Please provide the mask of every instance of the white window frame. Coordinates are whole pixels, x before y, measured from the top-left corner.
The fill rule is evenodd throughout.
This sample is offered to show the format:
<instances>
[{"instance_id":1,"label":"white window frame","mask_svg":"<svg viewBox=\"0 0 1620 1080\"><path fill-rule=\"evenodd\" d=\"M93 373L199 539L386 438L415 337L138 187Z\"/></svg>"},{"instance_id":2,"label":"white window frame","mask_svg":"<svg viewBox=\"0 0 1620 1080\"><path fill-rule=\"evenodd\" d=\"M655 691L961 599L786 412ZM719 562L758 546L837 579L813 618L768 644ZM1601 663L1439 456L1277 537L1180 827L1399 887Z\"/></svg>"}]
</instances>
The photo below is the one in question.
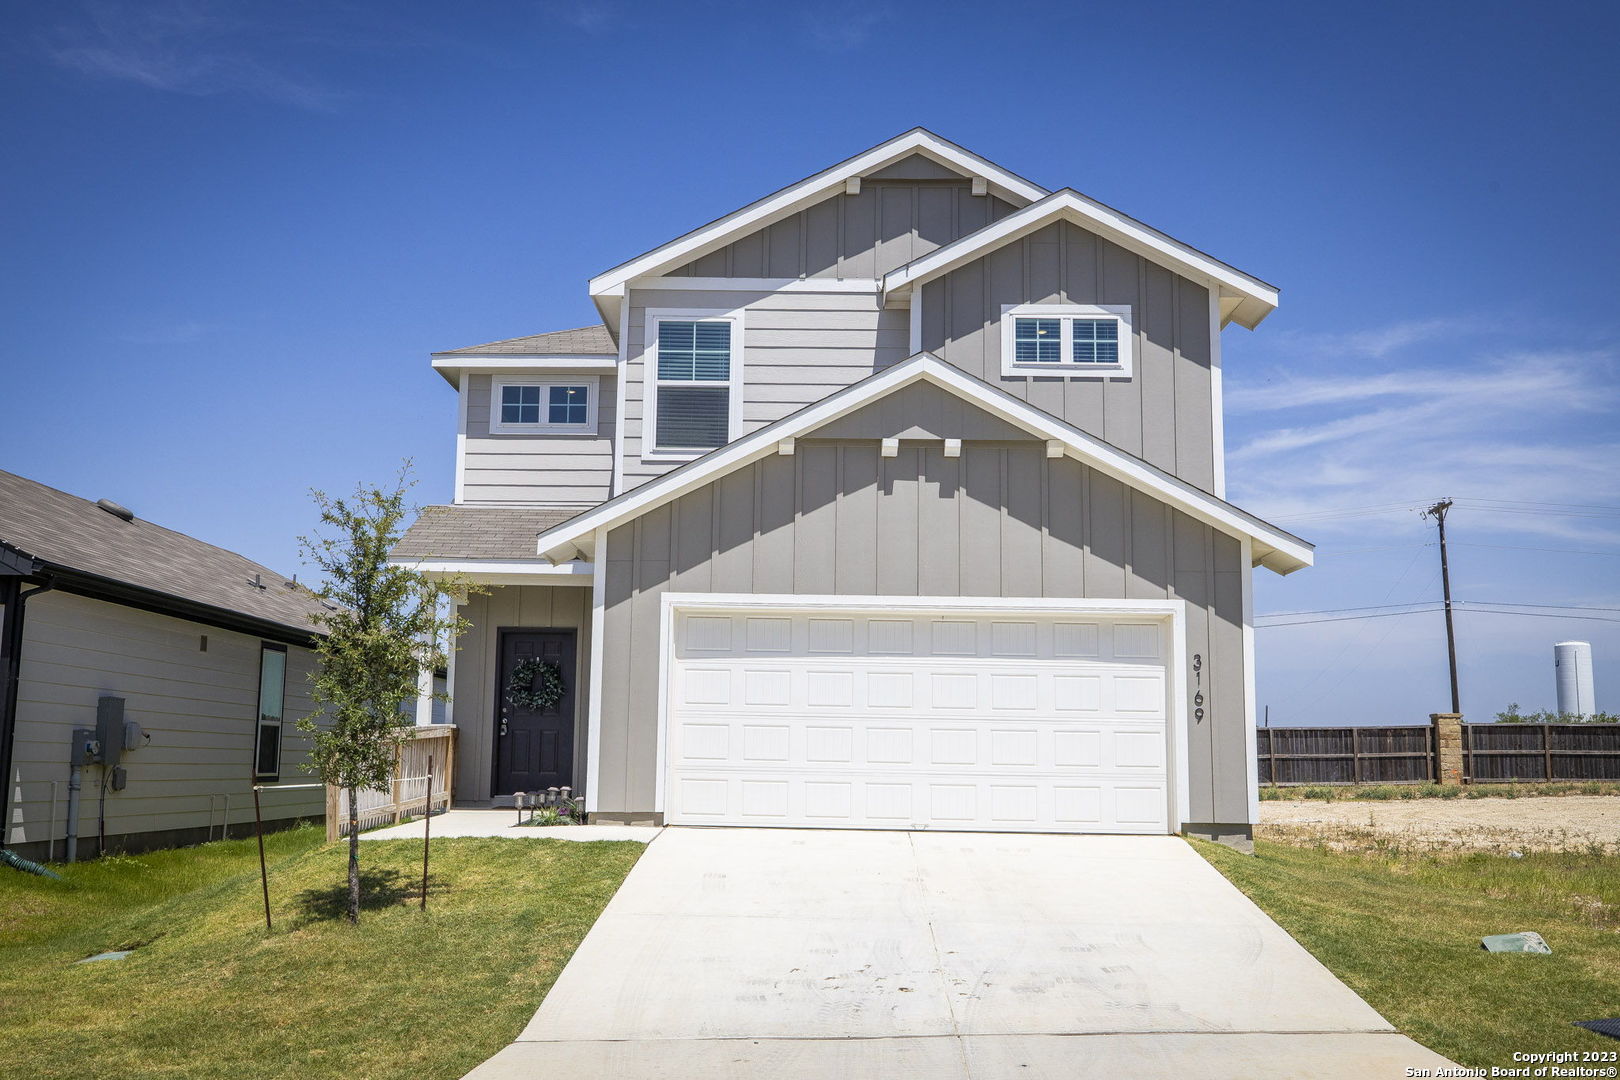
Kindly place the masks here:
<instances>
[{"instance_id":1,"label":"white window frame","mask_svg":"<svg viewBox=\"0 0 1620 1080\"><path fill-rule=\"evenodd\" d=\"M1001 310L1001 373L1005 376L1026 376L1039 375L1069 379L1094 378L1129 378L1133 375L1134 345L1132 309L1129 305L1063 304L1021 304L1003 306ZM1015 357L1015 323L1018 318L1057 318L1060 322L1060 359L1056 362L1016 362ZM1119 323L1118 361L1109 363L1077 362L1073 360L1073 322L1077 319L1091 320L1112 319Z\"/></svg>"},{"instance_id":2,"label":"white window frame","mask_svg":"<svg viewBox=\"0 0 1620 1080\"><path fill-rule=\"evenodd\" d=\"M686 309L660 308L646 310L643 337L643 414L640 458L647 462L670 462L689 461L709 453L710 449L664 449L656 446L658 390L662 386L719 386L719 383L670 382L662 383L657 379L659 324L664 321L727 321L731 323L731 353L728 386L728 442L736 440L742 433L742 419L745 321L743 309Z\"/></svg>"},{"instance_id":3,"label":"white window frame","mask_svg":"<svg viewBox=\"0 0 1620 1080\"><path fill-rule=\"evenodd\" d=\"M558 374L542 375L498 375L491 378L489 430L491 434L525 434L529 435L596 434L598 425L599 376L593 375L570 376ZM537 386L548 389L542 396L541 411L542 419L535 423L505 423L500 420L503 391L506 386ZM557 386L569 387L584 386L587 391L587 418L584 424L554 424L545 419L549 414L549 388Z\"/></svg>"}]
</instances>

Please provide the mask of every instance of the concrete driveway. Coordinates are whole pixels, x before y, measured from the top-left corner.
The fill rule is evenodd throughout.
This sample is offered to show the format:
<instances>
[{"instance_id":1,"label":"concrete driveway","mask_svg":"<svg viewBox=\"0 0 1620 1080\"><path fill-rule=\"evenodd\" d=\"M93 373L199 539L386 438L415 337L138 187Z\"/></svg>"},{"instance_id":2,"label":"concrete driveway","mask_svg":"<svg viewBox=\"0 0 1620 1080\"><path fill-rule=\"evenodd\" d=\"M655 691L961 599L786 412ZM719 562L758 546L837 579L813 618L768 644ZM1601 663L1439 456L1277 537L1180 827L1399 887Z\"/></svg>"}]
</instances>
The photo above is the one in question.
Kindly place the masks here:
<instances>
[{"instance_id":1,"label":"concrete driveway","mask_svg":"<svg viewBox=\"0 0 1620 1080\"><path fill-rule=\"evenodd\" d=\"M800 1077L898 1078L1253 1077L1376 1078L1449 1063L1399 1034L1178 838L686 828L663 830L625 881L517 1042L469 1074L477 1080L554 1076L577 1078Z\"/></svg>"}]
</instances>

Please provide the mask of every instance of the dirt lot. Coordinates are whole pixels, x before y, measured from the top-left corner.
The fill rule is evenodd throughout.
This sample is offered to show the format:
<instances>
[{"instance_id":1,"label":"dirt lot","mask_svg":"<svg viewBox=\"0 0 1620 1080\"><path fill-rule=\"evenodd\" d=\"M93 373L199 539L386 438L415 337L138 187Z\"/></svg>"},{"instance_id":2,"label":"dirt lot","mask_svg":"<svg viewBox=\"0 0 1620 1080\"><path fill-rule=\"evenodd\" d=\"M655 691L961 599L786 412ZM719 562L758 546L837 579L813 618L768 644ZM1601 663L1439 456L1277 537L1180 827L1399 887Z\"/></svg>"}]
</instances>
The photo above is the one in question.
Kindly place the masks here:
<instances>
[{"instance_id":1,"label":"dirt lot","mask_svg":"<svg viewBox=\"0 0 1620 1080\"><path fill-rule=\"evenodd\" d=\"M1590 850L1597 846L1620 854L1620 798L1609 796L1547 797L1324 802L1311 800L1262 802L1260 836L1294 842L1324 842L1336 848L1361 848L1385 845L1471 851Z\"/></svg>"}]
</instances>

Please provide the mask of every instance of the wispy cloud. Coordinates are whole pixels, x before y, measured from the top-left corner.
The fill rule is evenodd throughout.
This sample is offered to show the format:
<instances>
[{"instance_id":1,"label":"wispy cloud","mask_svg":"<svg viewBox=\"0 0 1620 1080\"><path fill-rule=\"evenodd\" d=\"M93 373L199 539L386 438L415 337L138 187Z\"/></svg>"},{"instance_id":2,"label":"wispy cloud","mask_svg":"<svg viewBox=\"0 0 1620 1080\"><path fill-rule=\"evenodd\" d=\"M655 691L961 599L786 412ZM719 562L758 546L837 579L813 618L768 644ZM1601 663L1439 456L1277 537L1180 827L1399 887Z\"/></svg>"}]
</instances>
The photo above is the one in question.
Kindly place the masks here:
<instances>
[{"instance_id":1,"label":"wispy cloud","mask_svg":"<svg viewBox=\"0 0 1620 1080\"><path fill-rule=\"evenodd\" d=\"M620 4L609 0L554 0L543 5L542 11L553 20L588 34L597 35L609 32L621 24L624 12Z\"/></svg>"},{"instance_id":2,"label":"wispy cloud","mask_svg":"<svg viewBox=\"0 0 1620 1080\"><path fill-rule=\"evenodd\" d=\"M801 16L808 43L822 51L832 53L845 53L854 51L869 43L878 29L895 15L893 10L886 5L874 3L862 4L845 3L816 6Z\"/></svg>"},{"instance_id":3,"label":"wispy cloud","mask_svg":"<svg viewBox=\"0 0 1620 1080\"><path fill-rule=\"evenodd\" d=\"M188 0L161 1L132 7L95 3L82 8L82 16L56 27L40 40L46 54L60 67L93 78L134 83L158 91L197 96L239 94L310 110L330 111L344 96L340 91L294 69L260 59L253 46L262 29L219 6Z\"/></svg>"},{"instance_id":4,"label":"wispy cloud","mask_svg":"<svg viewBox=\"0 0 1620 1080\"><path fill-rule=\"evenodd\" d=\"M1484 351L1449 338L1446 363L1411 358L1428 350L1434 327L1455 326L1450 319L1342 335L1340 340L1360 342L1362 361L1348 371L1330 358L1234 386L1227 398L1231 415L1229 457L1236 498L1286 525L1294 519L1314 534L1376 531L1378 514L1329 515L1333 508L1414 506L1439 497L1549 504L1620 504L1620 351L1611 348ZM1473 528L1620 543L1620 514L1579 516L1550 505L1545 513L1482 512L1469 515Z\"/></svg>"}]
</instances>

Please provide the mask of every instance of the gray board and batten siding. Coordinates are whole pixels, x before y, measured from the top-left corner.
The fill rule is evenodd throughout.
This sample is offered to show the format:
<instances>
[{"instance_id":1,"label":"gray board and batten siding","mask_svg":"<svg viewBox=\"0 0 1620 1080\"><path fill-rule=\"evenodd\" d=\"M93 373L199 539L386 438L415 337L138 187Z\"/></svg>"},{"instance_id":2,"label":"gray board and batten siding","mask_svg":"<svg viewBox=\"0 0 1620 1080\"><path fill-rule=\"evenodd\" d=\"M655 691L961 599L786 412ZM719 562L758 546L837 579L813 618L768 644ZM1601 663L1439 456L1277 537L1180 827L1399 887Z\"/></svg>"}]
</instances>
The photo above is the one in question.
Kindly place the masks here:
<instances>
[{"instance_id":1,"label":"gray board and batten siding","mask_svg":"<svg viewBox=\"0 0 1620 1080\"><path fill-rule=\"evenodd\" d=\"M657 764L661 594L667 591L776 594L1184 599L1189 651L1203 658L1202 687L1207 697L1206 716L1188 730L1191 822L1244 824L1249 817L1242 597L1244 571L1240 542L1071 458L1047 458L1043 442L1026 438L964 442L960 458L945 457L942 444L901 444L897 457L883 458L875 442L805 437L793 454L765 457L612 530L606 540L604 648L627 677L604 681L598 807L605 813L644 813L654 806ZM878 429L891 423L870 406Z\"/></svg>"},{"instance_id":2,"label":"gray board and batten siding","mask_svg":"<svg viewBox=\"0 0 1620 1080\"><path fill-rule=\"evenodd\" d=\"M604 501L611 495L616 396L613 372L584 372L597 386L597 425L595 434L503 434L491 432L493 375L468 374L464 487L464 501L497 503L534 502L585 507ZM578 375L558 371L556 381L565 382Z\"/></svg>"},{"instance_id":3,"label":"gray board and batten siding","mask_svg":"<svg viewBox=\"0 0 1620 1080\"><path fill-rule=\"evenodd\" d=\"M920 348L1206 491L1215 492L1212 322L1209 289L1069 222L1059 222L1003 246L924 285L913 302L923 305ZM1134 322L1135 370L1130 378L1052 378L1002 375L1000 320L1003 306L1027 303L1131 305Z\"/></svg>"}]
</instances>

